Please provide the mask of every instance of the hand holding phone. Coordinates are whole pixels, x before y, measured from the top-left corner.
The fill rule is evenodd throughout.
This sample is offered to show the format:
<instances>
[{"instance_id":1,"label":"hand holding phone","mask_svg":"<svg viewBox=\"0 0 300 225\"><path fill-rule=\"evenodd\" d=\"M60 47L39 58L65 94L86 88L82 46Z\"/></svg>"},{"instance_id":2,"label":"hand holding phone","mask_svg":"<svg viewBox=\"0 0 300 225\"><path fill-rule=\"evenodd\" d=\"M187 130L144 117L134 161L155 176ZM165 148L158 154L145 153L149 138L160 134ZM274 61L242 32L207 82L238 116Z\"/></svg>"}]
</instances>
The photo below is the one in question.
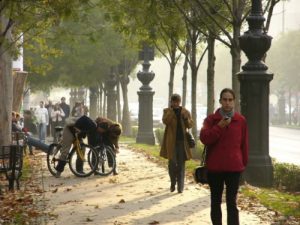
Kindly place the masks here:
<instances>
[{"instance_id":1,"label":"hand holding phone","mask_svg":"<svg viewBox=\"0 0 300 225\"><path fill-rule=\"evenodd\" d=\"M231 118L227 116L226 116L222 118L218 124L218 127L219 125L222 129L223 128L227 126L228 126L231 121Z\"/></svg>"}]
</instances>

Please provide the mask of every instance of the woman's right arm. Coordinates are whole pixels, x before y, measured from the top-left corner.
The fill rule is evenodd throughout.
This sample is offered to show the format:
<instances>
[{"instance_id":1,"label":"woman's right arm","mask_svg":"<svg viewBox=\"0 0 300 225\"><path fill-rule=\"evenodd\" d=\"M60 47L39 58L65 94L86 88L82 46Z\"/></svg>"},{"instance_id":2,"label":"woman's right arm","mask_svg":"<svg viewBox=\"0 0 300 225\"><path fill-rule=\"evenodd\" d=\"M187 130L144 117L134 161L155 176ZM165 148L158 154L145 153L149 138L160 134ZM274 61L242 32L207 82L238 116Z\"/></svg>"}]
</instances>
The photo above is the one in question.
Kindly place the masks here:
<instances>
[{"instance_id":1,"label":"woman's right arm","mask_svg":"<svg viewBox=\"0 0 300 225\"><path fill-rule=\"evenodd\" d=\"M222 129L218 124L214 124L213 120L208 117L204 120L203 127L201 128L199 137L202 143L206 145L210 145L214 143L218 140L221 135L222 131Z\"/></svg>"}]
</instances>

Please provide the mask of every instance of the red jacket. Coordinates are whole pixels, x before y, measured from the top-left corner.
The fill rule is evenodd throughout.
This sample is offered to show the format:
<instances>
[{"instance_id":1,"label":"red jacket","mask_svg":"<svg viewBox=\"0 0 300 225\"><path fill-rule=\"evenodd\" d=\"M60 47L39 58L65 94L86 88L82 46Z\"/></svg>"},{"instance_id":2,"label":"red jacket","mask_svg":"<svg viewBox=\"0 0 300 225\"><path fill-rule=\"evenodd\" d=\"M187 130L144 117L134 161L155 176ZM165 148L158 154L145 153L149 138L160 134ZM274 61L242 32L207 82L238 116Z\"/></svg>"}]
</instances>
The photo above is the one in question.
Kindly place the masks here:
<instances>
[{"instance_id":1,"label":"red jacket","mask_svg":"<svg viewBox=\"0 0 300 225\"><path fill-rule=\"evenodd\" d=\"M222 128L217 125L222 118L221 114L220 114L218 109L215 113L208 116L204 121L203 126L200 132L200 141L208 147L206 164L209 171L218 172L240 172L244 170L247 164L248 160L248 131L246 121L244 117L240 114L236 112L234 114L229 125L226 127Z\"/></svg>"}]
</instances>

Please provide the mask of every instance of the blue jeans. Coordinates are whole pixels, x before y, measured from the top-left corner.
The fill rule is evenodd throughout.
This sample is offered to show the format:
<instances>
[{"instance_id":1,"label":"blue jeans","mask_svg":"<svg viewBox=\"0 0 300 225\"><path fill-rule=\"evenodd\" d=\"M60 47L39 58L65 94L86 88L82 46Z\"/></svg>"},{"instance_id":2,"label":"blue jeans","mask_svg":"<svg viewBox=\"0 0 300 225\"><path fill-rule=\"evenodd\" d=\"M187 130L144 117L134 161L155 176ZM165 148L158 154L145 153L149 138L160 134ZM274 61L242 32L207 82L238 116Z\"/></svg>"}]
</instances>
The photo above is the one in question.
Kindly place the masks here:
<instances>
[{"instance_id":1,"label":"blue jeans","mask_svg":"<svg viewBox=\"0 0 300 225\"><path fill-rule=\"evenodd\" d=\"M39 140L44 143L45 143L46 135L47 131L47 127L45 123L40 123L38 126L38 130Z\"/></svg>"},{"instance_id":2,"label":"blue jeans","mask_svg":"<svg viewBox=\"0 0 300 225\"><path fill-rule=\"evenodd\" d=\"M240 172L224 172L216 173L208 172L208 182L210 187L211 193L211 218L213 225L222 225L222 214L221 209L222 195L224 188L224 183L226 186L226 194L227 216L227 225L239 225L239 213L236 202L239 185L240 176Z\"/></svg>"}]
</instances>

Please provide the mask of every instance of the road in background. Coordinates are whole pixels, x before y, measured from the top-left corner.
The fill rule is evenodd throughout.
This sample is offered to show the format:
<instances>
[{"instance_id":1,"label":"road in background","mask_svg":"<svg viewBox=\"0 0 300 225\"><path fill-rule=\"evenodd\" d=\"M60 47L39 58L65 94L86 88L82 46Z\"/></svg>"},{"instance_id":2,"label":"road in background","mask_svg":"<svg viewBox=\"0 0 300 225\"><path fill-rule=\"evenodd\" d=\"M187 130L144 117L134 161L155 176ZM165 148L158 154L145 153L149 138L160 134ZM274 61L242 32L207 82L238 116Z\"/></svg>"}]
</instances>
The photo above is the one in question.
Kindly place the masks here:
<instances>
[{"instance_id":1,"label":"road in background","mask_svg":"<svg viewBox=\"0 0 300 225\"><path fill-rule=\"evenodd\" d=\"M274 127L270 127L269 130L269 135L270 147L269 145L270 153L271 157L275 158L277 161L282 162L291 163L295 164L300 165L300 130L296 129L291 129Z\"/></svg>"}]
</instances>

